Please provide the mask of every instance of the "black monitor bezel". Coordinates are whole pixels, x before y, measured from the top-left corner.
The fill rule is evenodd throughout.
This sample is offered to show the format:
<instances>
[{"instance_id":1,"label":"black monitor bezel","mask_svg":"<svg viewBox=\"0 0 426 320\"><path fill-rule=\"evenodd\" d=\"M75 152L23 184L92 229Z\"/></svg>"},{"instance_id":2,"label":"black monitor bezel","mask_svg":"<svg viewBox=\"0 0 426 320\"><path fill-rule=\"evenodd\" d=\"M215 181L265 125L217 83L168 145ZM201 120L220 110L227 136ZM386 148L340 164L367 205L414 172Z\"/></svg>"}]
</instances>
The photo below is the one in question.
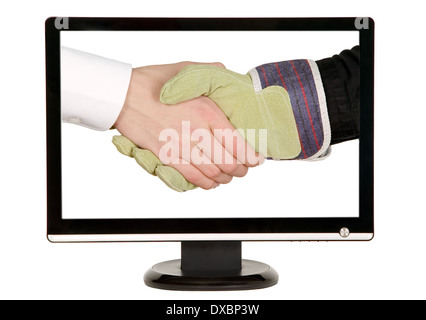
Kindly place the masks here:
<instances>
[{"instance_id":1,"label":"black monitor bezel","mask_svg":"<svg viewBox=\"0 0 426 320\"><path fill-rule=\"evenodd\" d=\"M46 57L46 106L47 180L47 234L65 235L128 234L232 234L318 233L338 233L342 227L346 227L353 233L374 233L374 112L374 21L368 17L368 28L356 28L355 17L335 18L100 18L66 17L66 28L55 28L55 22L58 17L51 17L45 21ZM154 31L188 30L243 31L263 30L300 31L358 31L360 47L360 80L361 84L360 97L359 180L359 217L351 218L234 218L118 219L62 219L61 137L60 78L60 32L77 31L104 31L108 30L125 31Z\"/></svg>"}]
</instances>

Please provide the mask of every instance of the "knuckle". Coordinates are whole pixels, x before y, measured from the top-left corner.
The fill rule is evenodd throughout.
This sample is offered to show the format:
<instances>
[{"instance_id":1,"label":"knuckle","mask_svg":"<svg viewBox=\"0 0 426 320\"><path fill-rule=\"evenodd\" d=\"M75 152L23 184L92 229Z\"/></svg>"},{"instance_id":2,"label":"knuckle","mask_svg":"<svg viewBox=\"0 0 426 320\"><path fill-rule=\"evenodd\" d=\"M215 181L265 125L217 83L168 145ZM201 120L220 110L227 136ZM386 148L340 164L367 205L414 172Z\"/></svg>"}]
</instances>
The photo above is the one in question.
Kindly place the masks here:
<instances>
[{"instance_id":1,"label":"knuckle","mask_svg":"<svg viewBox=\"0 0 426 320\"><path fill-rule=\"evenodd\" d=\"M239 177L244 177L248 172L248 168L246 166L242 166L241 173L240 172Z\"/></svg>"},{"instance_id":2,"label":"knuckle","mask_svg":"<svg viewBox=\"0 0 426 320\"><path fill-rule=\"evenodd\" d=\"M179 65L183 67L193 64L193 62L189 61L182 61L178 63Z\"/></svg>"},{"instance_id":3,"label":"knuckle","mask_svg":"<svg viewBox=\"0 0 426 320\"><path fill-rule=\"evenodd\" d=\"M209 181L207 182L206 182L202 184L200 184L200 187L203 189L208 190L213 189L216 185L217 184L213 181Z\"/></svg>"},{"instance_id":4,"label":"knuckle","mask_svg":"<svg viewBox=\"0 0 426 320\"><path fill-rule=\"evenodd\" d=\"M209 188L208 186L209 189L213 189L217 187L219 184L218 185L215 181L211 181L209 184Z\"/></svg>"},{"instance_id":5,"label":"knuckle","mask_svg":"<svg viewBox=\"0 0 426 320\"><path fill-rule=\"evenodd\" d=\"M202 180L202 179L201 175L194 171L190 171L185 174L185 178L190 182L193 184L198 185L199 185Z\"/></svg>"},{"instance_id":6,"label":"knuckle","mask_svg":"<svg viewBox=\"0 0 426 320\"><path fill-rule=\"evenodd\" d=\"M227 184L231 182L233 178L232 176L228 175L226 175L225 178L224 178L222 183L225 184Z\"/></svg>"},{"instance_id":7,"label":"knuckle","mask_svg":"<svg viewBox=\"0 0 426 320\"><path fill-rule=\"evenodd\" d=\"M223 63L219 62L215 62L214 65L216 65L218 67L225 68L225 65Z\"/></svg>"},{"instance_id":8,"label":"knuckle","mask_svg":"<svg viewBox=\"0 0 426 320\"><path fill-rule=\"evenodd\" d=\"M224 172L228 173L229 174L234 174L238 169L238 165L235 163L231 163L233 164L227 164L224 168Z\"/></svg>"},{"instance_id":9,"label":"knuckle","mask_svg":"<svg viewBox=\"0 0 426 320\"><path fill-rule=\"evenodd\" d=\"M229 174L231 174L234 176L240 177L244 177L247 173L248 172L248 168L245 166L241 164L233 163L228 166Z\"/></svg>"},{"instance_id":10,"label":"knuckle","mask_svg":"<svg viewBox=\"0 0 426 320\"><path fill-rule=\"evenodd\" d=\"M209 177L216 179L220 177L222 175L222 171L218 168L214 166L210 166L207 171L209 172L207 173Z\"/></svg>"}]
</instances>

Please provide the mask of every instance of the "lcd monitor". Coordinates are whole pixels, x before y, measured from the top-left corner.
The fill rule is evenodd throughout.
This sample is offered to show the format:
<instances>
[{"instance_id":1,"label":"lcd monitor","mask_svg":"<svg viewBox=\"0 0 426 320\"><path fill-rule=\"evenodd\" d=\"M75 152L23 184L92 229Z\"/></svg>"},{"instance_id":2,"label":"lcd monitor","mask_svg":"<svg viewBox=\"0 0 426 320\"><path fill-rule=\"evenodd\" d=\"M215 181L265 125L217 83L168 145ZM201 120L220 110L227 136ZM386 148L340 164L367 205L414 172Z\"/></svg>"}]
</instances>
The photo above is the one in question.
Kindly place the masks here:
<instances>
[{"instance_id":1,"label":"lcd monitor","mask_svg":"<svg viewBox=\"0 0 426 320\"><path fill-rule=\"evenodd\" d=\"M243 241L263 241L267 251L269 241L369 241L374 235L373 211L374 73L374 21L370 18L103 18L52 17L46 20L47 204L47 237L50 242L91 242L176 241L182 243L181 259L155 264L145 275L145 284L151 287L174 290L237 290L269 287L278 283L278 272L266 264L241 258L241 247ZM188 90L202 90L203 95L223 109L224 116L238 128L240 118L257 123L265 116L284 125L286 132L277 143L286 143L282 153L289 156L282 160L274 148L274 134L261 126L248 145L263 155L265 160L261 165L249 168L244 177L233 177L232 181L207 190L190 183L184 184L156 170L149 174L134 153L122 154L133 148L126 137L113 126L106 110L114 103L124 103L123 96L117 98L114 91L128 92L131 68L172 64L182 62L219 63L208 67L208 75L187 81ZM251 97L265 99L267 90L278 90L285 99L278 104L279 116L274 115L267 103L248 108ZM250 92L241 86L229 93L236 81L222 78L224 67L237 79L249 79ZM87 103L93 90L104 99L102 103ZM243 108L231 113L222 104L234 106L242 101ZM103 61L111 62L115 77L105 71ZM92 122L79 119L79 112L88 114ZM159 100L164 91L157 90L153 98ZM166 135L162 142L172 141L173 134ZM191 123L182 120L182 131ZM249 134L240 131L241 137L249 138ZM125 143L121 151L116 141ZM304 129L312 132L303 138ZM173 103L163 105L174 109Z\"/></svg>"}]
</instances>

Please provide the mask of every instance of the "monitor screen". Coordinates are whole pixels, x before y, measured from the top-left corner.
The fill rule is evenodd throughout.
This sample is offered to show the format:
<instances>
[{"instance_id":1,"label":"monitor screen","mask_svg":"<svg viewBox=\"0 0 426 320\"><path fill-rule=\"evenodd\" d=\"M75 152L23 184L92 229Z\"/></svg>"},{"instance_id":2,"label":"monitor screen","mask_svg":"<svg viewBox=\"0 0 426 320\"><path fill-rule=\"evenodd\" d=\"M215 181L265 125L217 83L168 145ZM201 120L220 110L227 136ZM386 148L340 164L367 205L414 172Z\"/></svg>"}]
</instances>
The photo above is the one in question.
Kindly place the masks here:
<instances>
[{"instance_id":1,"label":"monitor screen","mask_svg":"<svg viewBox=\"0 0 426 320\"><path fill-rule=\"evenodd\" d=\"M288 19L194 19L52 18L46 21L46 44L48 155L48 238L53 241L257 240L370 240L373 236L372 176L373 164L373 22L366 28L354 18ZM351 136L342 141L335 141L331 129L331 139L324 156L314 158L266 159L263 164L249 169L245 177L234 177L231 182L208 190L199 187L185 192L179 192L169 187L157 176L148 174L134 159L119 152L111 140L121 134L113 127L106 130L94 130L72 118L64 119L64 100L70 98L65 94L68 69L78 68L68 62L69 52L83 55L87 54L128 64L133 68L177 63L182 61L223 63L227 70L246 76L254 67L286 61L320 61L355 47L360 47L360 89L359 108L354 107L352 116L360 123L359 136ZM306 101L311 86L302 91L301 102ZM323 89L317 96L326 101L334 98L325 95ZM281 77L285 70L278 68L277 75ZM329 120L322 117L324 128ZM305 120L316 116L312 112ZM268 135L268 143L273 139Z\"/></svg>"}]
</instances>

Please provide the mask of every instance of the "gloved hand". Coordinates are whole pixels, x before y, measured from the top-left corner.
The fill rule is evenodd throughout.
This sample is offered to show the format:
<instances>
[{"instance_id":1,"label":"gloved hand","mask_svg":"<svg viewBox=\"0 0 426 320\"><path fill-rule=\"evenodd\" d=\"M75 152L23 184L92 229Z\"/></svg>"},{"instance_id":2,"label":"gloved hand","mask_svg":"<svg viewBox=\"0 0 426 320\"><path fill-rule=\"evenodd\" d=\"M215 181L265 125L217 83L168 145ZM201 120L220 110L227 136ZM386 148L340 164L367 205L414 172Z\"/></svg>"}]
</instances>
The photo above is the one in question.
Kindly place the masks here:
<instances>
[{"instance_id":1,"label":"gloved hand","mask_svg":"<svg viewBox=\"0 0 426 320\"><path fill-rule=\"evenodd\" d=\"M133 157L140 166L152 175L158 176L163 182L173 190L181 192L194 189L196 188L196 186L187 181L179 171L169 166L165 166L151 151L137 147L134 143L124 136L114 136L112 141L119 152L130 157Z\"/></svg>"},{"instance_id":2,"label":"gloved hand","mask_svg":"<svg viewBox=\"0 0 426 320\"><path fill-rule=\"evenodd\" d=\"M257 144L249 141L255 150L262 153L265 157L275 159L315 159L325 154L330 144L331 135L324 93L318 69L314 61L302 60L293 60L267 64L254 68L244 75L226 69L205 65L186 66L163 86L160 97L160 101L166 104L174 104L203 95L213 100L222 110L234 126L246 132L250 129L256 129L255 143L259 141L259 129L267 129L267 149L262 152Z\"/></svg>"}]
</instances>

